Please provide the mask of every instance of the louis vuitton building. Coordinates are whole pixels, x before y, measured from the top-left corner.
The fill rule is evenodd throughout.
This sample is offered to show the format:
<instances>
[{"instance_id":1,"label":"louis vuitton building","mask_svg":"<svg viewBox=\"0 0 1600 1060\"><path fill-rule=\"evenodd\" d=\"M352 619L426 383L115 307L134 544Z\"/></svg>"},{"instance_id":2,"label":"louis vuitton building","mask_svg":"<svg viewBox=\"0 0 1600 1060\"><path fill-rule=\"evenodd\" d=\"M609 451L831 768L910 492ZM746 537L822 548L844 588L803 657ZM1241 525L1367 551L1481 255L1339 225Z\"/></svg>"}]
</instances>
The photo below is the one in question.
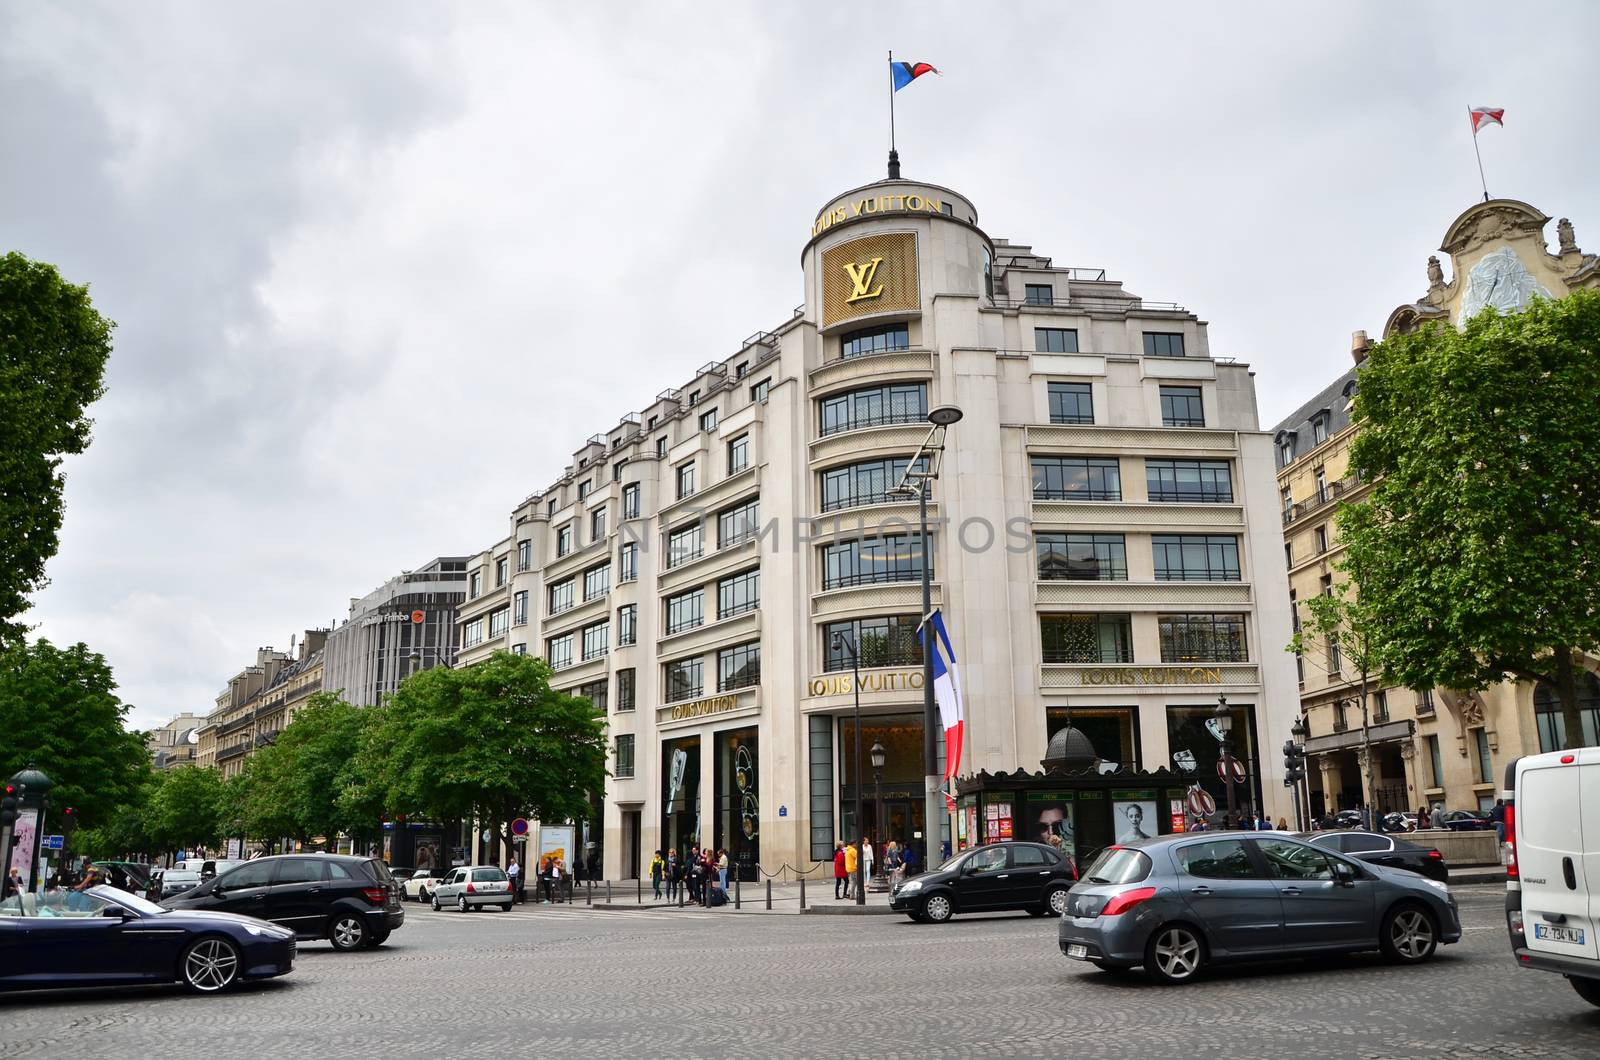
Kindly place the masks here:
<instances>
[{"instance_id":1,"label":"louis vuitton building","mask_svg":"<svg viewBox=\"0 0 1600 1060\"><path fill-rule=\"evenodd\" d=\"M967 707L967 745L959 774L1038 769L1051 736L1071 723L1090 741L1102 772L1122 772L1136 793L1141 770L1174 769L1221 797L1218 741L1206 725L1224 694L1234 721L1231 747L1244 767L1240 800L1289 816L1278 749L1296 712L1296 686L1271 437L1260 431L1249 367L1211 354L1204 323L1182 306L1139 298L1097 269L1062 267L1028 247L988 236L972 203L949 188L896 178L842 193L797 226L804 306L588 440L561 479L514 507L506 536L468 562L468 594L458 616L462 665L500 649L546 656L559 686L588 696L609 716L613 776L590 830L608 879L636 875L654 849L699 842L727 848L746 875L830 860L835 840L865 830L904 842L928 833L922 807L922 669L916 632L924 557L959 660ZM892 492L928 432L927 411L942 404L959 407L930 496L931 542L922 542L916 504ZM1030 807L986 807L932 824L953 846L1028 832ZM852 646L859 655L863 748L882 747L882 774L856 775ZM866 821L852 819L859 784L867 793Z\"/></svg>"}]
</instances>

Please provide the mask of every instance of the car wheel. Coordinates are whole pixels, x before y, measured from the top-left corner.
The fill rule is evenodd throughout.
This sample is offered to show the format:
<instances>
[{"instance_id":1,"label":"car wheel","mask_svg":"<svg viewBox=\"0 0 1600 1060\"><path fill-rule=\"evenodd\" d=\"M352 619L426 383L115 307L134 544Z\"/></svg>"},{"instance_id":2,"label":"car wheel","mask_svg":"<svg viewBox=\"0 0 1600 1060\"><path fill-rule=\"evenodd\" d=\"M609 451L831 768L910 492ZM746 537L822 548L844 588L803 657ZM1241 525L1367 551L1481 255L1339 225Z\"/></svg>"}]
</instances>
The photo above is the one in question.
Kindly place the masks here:
<instances>
[{"instance_id":1,"label":"car wheel","mask_svg":"<svg viewBox=\"0 0 1600 1060\"><path fill-rule=\"evenodd\" d=\"M457 903L458 912L465 913L469 911L469 907L466 899L463 893L463 895L458 896Z\"/></svg>"},{"instance_id":2,"label":"car wheel","mask_svg":"<svg viewBox=\"0 0 1600 1060\"><path fill-rule=\"evenodd\" d=\"M1596 1006L1600 1006L1600 980L1581 977L1568 977L1569 982L1582 999Z\"/></svg>"},{"instance_id":3,"label":"car wheel","mask_svg":"<svg viewBox=\"0 0 1600 1060\"><path fill-rule=\"evenodd\" d=\"M1394 962L1409 964L1421 963L1433 956L1438 944L1438 932L1433 916L1421 906L1405 904L1392 909L1385 915L1380 932L1380 944L1385 957Z\"/></svg>"},{"instance_id":4,"label":"car wheel","mask_svg":"<svg viewBox=\"0 0 1600 1060\"><path fill-rule=\"evenodd\" d=\"M508 901L499 907L503 912L510 912L512 909L513 903Z\"/></svg>"},{"instance_id":5,"label":"car wheel","mask_svg":"<svg viewBox=\"0 0 1600 1060\"><path fill-rule=\"evenodd\" d=\"M954 913L953 903L947 895L936 894L927 898L923 903L922 914L926 921L937 923L943 923L948 921Z\"/></svg>"},{"instance_id":6,"label":"car wheel","mask_svg":"<svg viewBox=\"0 0 1600 1060\"><path fill-rule=\"evenodd\" d=\"M1054 917L1064 916L1068 907L1068 897L1069 889L1064 887L1057 887L1050 890L1046 896L1046 903L1049 914Z\"/></svg>"},{"instance_id":7,"label":"car wheel","mask_svg":"<svg viewBox=\"0 0 1600 1060\"><path fill-rule=\"evenodd\" d=\"M208 937L196 941L185 950L180 963L180 976L186 988L197 993L216 993L227 989L237 981L241 966L240 950L232 941L219 937Z\"/></svg>"},{"instance_id":8,"label":"car wheel","mask_svg":"<svg viewBox=\"0 0 1600 1060\"><path fill-rule=\"evenodd\" d=\"M366 923L360 915L348 912L341 912L334 915L329 928L329 939L336 950L347 952L363 948L367 943L369 933Z\"/></svg>"},{"instance_id":9,"label":"car wheel","mask_svg":"<svg viewBox=\"0 0 1600 1060\"><path fill-rule=\"evenodd\" d=\"M431 899L431 907L434 912L439 912L443 909L436 894Z\"/></svg>"},{"instance_id":10,"label":"car wheel","mask_svg":"<svg viewBox=\"0 0 1600 1060\"><path fill-rule=\"evenodd\" d=\"M1204 945L1197 931L1185 924L1169 924L1161 927L1153 934L1146 950L1146 969L1153 977L1170 984L1186 982L1194 978L1204 964Z\"/></svg>"}]
</instances>

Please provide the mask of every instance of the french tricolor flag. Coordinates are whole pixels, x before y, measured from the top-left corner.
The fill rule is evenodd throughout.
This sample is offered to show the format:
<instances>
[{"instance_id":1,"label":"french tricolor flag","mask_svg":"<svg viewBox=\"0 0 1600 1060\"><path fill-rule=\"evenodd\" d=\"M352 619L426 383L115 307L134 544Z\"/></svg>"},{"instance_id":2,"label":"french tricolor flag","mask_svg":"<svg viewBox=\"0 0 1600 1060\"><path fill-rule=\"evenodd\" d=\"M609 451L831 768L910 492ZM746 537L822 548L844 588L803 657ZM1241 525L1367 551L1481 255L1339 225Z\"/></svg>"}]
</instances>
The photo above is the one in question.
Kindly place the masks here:
<instances>
[{"instance_id":1,"label":"french tricolor flag","mask_svg":"<svg viewBox=\"0 0 1600 1060\"><path fill-rule=\"evenodd\" d=\"M935 635L932 650L933 691L946 741L945 792L947 803L952 810L955 806L951 782L957 774L962 751L964 730L964 711L958 665L940 610L934 610L926 621L922 638L924 650L928 650L927 629L931 627Z\"/></svg>"}]
</instances>

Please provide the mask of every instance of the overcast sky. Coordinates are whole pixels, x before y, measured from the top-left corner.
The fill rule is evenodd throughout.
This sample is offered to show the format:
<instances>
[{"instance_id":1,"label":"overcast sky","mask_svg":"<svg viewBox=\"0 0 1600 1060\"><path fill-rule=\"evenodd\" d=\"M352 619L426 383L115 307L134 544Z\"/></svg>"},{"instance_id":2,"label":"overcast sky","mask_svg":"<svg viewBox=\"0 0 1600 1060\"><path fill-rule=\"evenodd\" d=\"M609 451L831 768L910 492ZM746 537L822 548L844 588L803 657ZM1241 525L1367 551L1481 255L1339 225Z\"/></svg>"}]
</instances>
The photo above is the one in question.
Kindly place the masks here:
<instances>
[{"instance_id":1,"label":"overcast sky","mask_svg":"<svg viewBox=\"0 0 1600 1060\"><path fill-rule=\"evenodd\" d=\"M206 709L257 648L346 615L348 599L437 554L472 553L503 536L510 507L557 477L578 444L788 314L803 298L797 257L817 208L835 192L882 177L886 140L884 51L942 68L899 94L898 126L906 175L949 185L973 199L988 234L1030 244L1062 265L1102 266L1138 295L1185 304L1210 323L1212 352L1254 365L1265 427L1345 369L1351 330L1379 332L1390 310L1426 290L1424 265L1453 217L1480 197L1466 112L1471 103L1506 107L1506 125L1481 134L1490 191L1574 220L1580 245L1600 249L1600 139L1592 89L1600 7L1586 4L1014 4L908 4L211 4L9 3L0 8L0 247L57 264L119 327L91 450L68 464L66 528L31 618L55 642L85 641L110 659L138 725Z\"/></svg>"}]
</instances>

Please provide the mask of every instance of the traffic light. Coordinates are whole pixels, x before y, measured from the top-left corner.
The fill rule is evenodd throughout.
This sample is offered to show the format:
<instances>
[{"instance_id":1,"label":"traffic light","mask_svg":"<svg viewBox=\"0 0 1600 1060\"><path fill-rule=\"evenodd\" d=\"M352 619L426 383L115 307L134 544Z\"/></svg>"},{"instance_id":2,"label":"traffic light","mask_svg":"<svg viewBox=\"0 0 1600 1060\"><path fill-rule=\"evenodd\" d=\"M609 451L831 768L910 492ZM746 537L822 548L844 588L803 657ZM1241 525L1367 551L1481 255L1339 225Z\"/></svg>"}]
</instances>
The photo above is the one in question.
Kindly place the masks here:
<instances>
[{"instance_id":1,"label":"traffic light","mask_svg":"<svg viewBox=\"0 0 1600 1060\"><path fill-rule=\"evenodd\" d=\"M1306 754L1304 748L1292 740L1285 742L1283 749L1284 756L1285 778L1286 783L1296 783L1306 778L1305 764Z\"/></svg>"},{"instance_id":2,"label":"traffic light","mask_svg":"<svg viewBox=\"0 0 1600 1060\"><path fill-rule=\"evenodd\" d=\"M4 798L0 802L0 827L9 827L15 822L17 814L18 800L15 786L7 784L4 790Z\"/></svg>"}]
</instances>

